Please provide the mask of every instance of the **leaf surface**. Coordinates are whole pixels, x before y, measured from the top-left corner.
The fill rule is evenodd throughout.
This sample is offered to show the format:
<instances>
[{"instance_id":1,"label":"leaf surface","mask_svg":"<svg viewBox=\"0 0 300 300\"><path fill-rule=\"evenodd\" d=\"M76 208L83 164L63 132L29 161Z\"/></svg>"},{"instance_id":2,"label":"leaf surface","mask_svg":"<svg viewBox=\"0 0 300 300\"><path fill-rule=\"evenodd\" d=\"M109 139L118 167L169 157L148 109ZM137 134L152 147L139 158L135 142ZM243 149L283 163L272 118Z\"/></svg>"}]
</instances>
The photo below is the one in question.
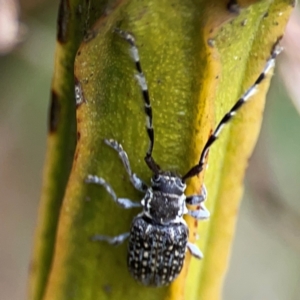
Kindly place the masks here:
<instances>
[{"instance_id":1,"label":"leaf surface","mask_svg":"<svg viewBox=\"0 0 300 300\"><path fill-rule=\"evenodd\" d=\"M170 287L156 289L141 286L132 279L126 269L126 243L117 247L89 241L94 234L117 235L129 231L131 220L140 210L126 211L117 206L103 188L83 183L89 174L101 176L112 186L118 196L138 201L144 196L133 188L116 152L103 143L104 138L112 138L121 143L129 157L132 169L149 185L151 174L143 160L148 145L141 92L134 77L135 69L129 54L129 45L112 31L115 27L134 33L139 50L142 66L148 82L153 111L153 118L155 133L155 145L153 155L162 169L176 171L182 175L198 162L203 146L217 123L258 76L265 64L275 43L282 34L293 5L292 1L241 1L240 13L228 11L226 1L155 1L118 1L100 17L79 48L75 62L75 75L80 103L77 108L77 145L70 177L66 189L59 220L54 259L44 299L219 299L226 270L240 200L243 188L243 177L259 131L269 78L261 84L257 93L241 110L210 151L208 159L209 169L188 182L187 195L199 193L204 178L208 191L207 205L212 215L210 221L198 223L187 217L190 230L190 239L195 242L197 234L201 236L197 243L204 253L204 260L198 261L188 254L183 271Z\"/></svg>"}]
</instances>

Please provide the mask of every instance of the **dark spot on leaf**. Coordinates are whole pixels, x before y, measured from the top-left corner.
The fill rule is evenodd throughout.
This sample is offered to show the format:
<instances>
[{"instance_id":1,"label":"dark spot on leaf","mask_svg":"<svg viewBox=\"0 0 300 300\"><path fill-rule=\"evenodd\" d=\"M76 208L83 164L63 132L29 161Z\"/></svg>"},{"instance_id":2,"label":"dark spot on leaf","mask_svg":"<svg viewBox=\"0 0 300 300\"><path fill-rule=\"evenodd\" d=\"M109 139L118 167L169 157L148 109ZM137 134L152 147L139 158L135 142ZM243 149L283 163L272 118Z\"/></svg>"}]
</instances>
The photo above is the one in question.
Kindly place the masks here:
<instances>
[{"instance_id":1,"label":"dark spot on leaf","mask_svg":"<svg viewBox=\"0 0 300 300\"><path fill-rule=\"evenodd\" d=\"M247 19L245 19L241 22L241 26L246 26L247 22Z\"/></svg>"},{"instance_id":2,"label":"dark spot on leaf","mask_svg":"<svg viewBox=\"0 0 300 300\"><path fill-rule=\"evenodd\" d=\"M236 0L229 0L229 1L227 5L227 10L232 13L239 14L241 10L240 6L239 5Z\"/></svg>"},{"instance_id":3,"label":"dark spot on leaf","mask_svg":"<svg viewBox=\"0 0 300 300\"><path fill-rule=\"evenodd\" d=\"M66 43L67 41L68 31L68 27L70 16L70 11L69 0L61 0L60 2L58 15L57 24L57 40L61 43Z\"/></svg>"},{"instance_id":4,"label":"dark spot on leaf","mask_svg":"<svg viewBox=\"0 0 300 300\"><path fill-rule=\"evenodd\" d=\"M79 131L77 133L77 143L80 139L81 135Z\"/></svg>"},{"instance_id":5,"label":"dark spot on leaf","mask_svg":"<svg viewBox=\"0 0 300 300\"><path fill-rule=\"evenodd\" d=\"M59 97L55 91L53 90L52 89L51 96L50 109L49 114L48 125L48 129L51 134L57 130L60 116L61 107L59 101Z\"/></svg>"},{"instance_id":6,"label":"dark spot on leaf","mask_svg":"<svg viewBox=\"0 0 300 300\"><path fill-rule=\"evenodd\" d=\"M78 157L78 152L76 150L74 157L74 162L76 162Z\"/></svg>"},{"instance_id":7,"label":"dark spot on leaf","mask_svg":"<svg viewBox=\"0 0 300 300\"><path fill-rule=\"evenodd\" d=\"M263 18L267 18L269 14L268 10L266 13L265 11L265 15L264 13Z\"/></svg>"}]
</instances>

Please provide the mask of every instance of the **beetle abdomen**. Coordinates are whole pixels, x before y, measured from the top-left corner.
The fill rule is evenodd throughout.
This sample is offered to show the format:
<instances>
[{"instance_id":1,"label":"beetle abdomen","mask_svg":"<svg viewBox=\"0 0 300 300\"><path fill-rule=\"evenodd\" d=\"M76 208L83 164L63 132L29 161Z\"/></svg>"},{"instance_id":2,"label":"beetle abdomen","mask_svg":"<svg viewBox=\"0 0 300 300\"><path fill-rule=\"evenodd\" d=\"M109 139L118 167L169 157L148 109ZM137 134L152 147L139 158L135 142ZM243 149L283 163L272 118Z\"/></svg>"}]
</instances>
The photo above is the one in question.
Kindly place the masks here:
<instances>
[{"instance_id":1,"label":"beetle abdomen","mask_svg":"<svg viewBox=\"0 0 300 300\"><path fill-rule=\"evenodd\" d=\"M172 282L179 274L182 268L184 261L188 239L188 228L183 219L181 223L172 223L168 225L163 225L153 222L153 220L144 215L140 215L133 219L128 246L128 267L131 274L134 278L143 284L157 286L166 285Z\"/></svg>"}]
</instances>

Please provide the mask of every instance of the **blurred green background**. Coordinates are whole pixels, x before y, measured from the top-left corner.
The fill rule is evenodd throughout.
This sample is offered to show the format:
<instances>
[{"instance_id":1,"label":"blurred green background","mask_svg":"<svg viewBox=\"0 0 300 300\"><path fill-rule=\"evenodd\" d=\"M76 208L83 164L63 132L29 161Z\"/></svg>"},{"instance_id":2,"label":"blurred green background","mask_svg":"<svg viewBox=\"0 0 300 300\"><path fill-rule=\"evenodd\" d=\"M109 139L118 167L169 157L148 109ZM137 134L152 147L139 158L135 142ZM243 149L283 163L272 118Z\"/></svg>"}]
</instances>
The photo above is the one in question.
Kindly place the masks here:
<instances>
[{"instance_id":1,"label":"blurred green background","mask_svg":"<svg viewBox=\"0 0 300 300\"><path fill-rule=\"evenodd\" d=\"M43 165L46 148L47 122L51 79L53 70L56 33L56 21L58 1L42 0L23 0L20 4L21 31L22 43L0 55L0 179L0 299L5 300L25 299L26 293L27 275L37 217L37 212L42 180ZM224 287L224 300L234 299L295 300L300 299L300 147L300 120L299 115L288 97L279 75L275 74L268 97L263 127L255 152L250 160L247 174L245 193L240 212L228 275ZM297 48L285 50L297 59ZM286 54L282 54L278 62L278 66L287 61ZM300 74L300 58L292 63ZM290 72L282 72L285 80L289 80ZM1 2L10 0L0 0L0 20L1 18ZM288 42L285 47L290 47Z\"/></svg>"}]
</instances>

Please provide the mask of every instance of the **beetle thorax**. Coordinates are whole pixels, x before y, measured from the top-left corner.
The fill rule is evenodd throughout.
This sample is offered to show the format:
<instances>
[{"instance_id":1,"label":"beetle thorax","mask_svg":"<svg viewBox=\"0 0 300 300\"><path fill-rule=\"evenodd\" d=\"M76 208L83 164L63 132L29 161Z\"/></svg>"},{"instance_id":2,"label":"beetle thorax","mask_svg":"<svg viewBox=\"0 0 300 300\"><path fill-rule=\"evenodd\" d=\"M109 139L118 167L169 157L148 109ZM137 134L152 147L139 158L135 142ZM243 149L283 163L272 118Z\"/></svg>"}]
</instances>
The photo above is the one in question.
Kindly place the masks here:
<instances>
[{"instance_id":1,"label":"beetle thorax","mask_svg":"<svg viewBox=\"0 0 300 300\"><path fill-rule=\"evenodd\" d=\"M145 196L142 201L142 204L144 208L144 213L150 218L157 223L161 224L176 223L182 221L182 216L187 213L187 210L185 202L186 198L184 192L186 188L186 184L182 182L181 178L170 172L165 172L162 174L153 176L151 180L151 187L147 191Z\"/></svg>"}]
</instances>

